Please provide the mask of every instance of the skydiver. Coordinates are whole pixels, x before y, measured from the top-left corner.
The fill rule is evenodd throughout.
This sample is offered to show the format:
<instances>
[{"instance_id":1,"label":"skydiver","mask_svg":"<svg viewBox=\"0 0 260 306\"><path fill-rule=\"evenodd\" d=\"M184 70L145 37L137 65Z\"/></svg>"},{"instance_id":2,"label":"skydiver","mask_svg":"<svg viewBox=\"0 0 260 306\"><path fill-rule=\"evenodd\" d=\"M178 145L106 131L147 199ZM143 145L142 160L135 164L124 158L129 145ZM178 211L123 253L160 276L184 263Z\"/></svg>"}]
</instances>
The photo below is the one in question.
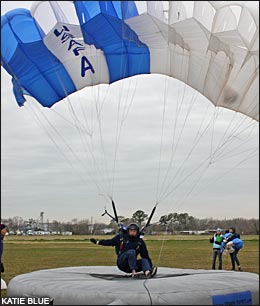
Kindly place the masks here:
<instances>
[{"instance_id":1,"label":"skydiver","mask_svg":"<svg viewBox=\"0 0 260 306\"><path fill-rule=\"evenodd\" d=\"M131 273L132 277L137 277L137 273L142 271L147 278L152 277L157 273L157 267L153 267L146 245L143 239L140 238L140 230L137 224L131 223L127 228L126 232L122 231L116 235L111 239L101 240L97 240L93 238L89 239L92 243L101 245L106 246L114 246L117 256L117 267L122 271L127 273ZM140 253L141 259L136 259Z\"/></svg>"}]
</instances>

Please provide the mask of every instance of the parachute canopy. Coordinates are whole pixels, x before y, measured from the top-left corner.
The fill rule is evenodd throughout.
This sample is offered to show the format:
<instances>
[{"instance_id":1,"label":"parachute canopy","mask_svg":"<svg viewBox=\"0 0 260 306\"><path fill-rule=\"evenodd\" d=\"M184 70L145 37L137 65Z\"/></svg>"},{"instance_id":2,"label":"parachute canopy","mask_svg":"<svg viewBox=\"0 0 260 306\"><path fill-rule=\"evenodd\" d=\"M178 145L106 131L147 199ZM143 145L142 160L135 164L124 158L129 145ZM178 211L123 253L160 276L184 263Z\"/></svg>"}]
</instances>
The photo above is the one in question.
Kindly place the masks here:
<instances>
[{"instance_id":1,"label":"parachute canopy","mask_svg":"<svg viewBox=\"0 0 260 306\"><path fill-rule=\"evenodd\" d=\"M134 75L155 73L171 76L185 82L208 98L214 105L228 108L244 114L259 121L259 1L37 1L30 10L20 8L10 11L1 17L2 48L1 53L2 65L12 77L14 92L18 104L22 106L25 101L24 95L30 95L45 107L49 107L79 89L104 83L108 84Z\"/></svg>"}]
</instances>

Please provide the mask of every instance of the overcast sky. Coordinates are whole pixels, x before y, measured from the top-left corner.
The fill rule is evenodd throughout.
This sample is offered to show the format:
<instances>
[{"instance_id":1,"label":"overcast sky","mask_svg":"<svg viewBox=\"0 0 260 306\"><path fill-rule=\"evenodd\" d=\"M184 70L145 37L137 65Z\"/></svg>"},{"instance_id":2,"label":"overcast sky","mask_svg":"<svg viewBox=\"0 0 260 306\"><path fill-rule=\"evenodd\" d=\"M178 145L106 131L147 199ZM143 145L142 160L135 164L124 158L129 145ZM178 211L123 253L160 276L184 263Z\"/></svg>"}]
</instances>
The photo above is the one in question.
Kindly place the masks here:
<instances>
[{"instance_id":1,"label":"overcast sky","mask_svg":"<svg viewBox=\"0 0 260 306\"><path fill-rule=\"evenodd\" d=\"M56 104L51 110L42 108L30 97L24 107L18 107L13 96L10 76L1 67L1 162L1 214L3 218L19 216L25 219L38 217L43 210L45 220L69 221L74 218L108 222L109 217L101 217L105 207L112 213L111 206L102 194L112 195L117 206L118 214L129 218L138 208L148 213L159 200L154 221L162 215L172 212L185 212L197 218L256 218L259 214L259 169L258 140L259 136L258 123L249 118L229 110L216 108L206 99L178 81L161 76L152 75L128 79L109 87L104 85L99 88L90 88L80 93L76 93L62 103ZM30 1L24 2L1 2L2 14L15 7L30 7ZM176 106L176 101L183 101L183 107ZM93 155L97 164L93 166ZM84 139L79 131L84 131ZM216 118L213 124L212 117Z\"/></svg>"}]
</instances>

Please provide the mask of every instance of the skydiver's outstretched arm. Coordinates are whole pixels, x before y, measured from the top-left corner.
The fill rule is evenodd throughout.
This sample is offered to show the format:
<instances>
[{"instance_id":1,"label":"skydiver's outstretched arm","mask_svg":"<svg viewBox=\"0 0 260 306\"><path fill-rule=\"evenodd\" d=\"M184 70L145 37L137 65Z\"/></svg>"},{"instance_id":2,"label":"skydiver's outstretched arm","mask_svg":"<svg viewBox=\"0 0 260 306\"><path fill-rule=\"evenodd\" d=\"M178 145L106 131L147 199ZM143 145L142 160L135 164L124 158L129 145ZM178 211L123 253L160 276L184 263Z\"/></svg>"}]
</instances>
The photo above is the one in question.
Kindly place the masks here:
<instances>
[{"instance_id":1,"label":"skydiver's outstretched arm","mask_svg":"<svg viewBox=\"0 0 260 306\"><path fill-rule=\"evenodd\" d=\"M115 246L119 244L120 242L120 237L118 233L116 236L115 236L111 239L96 240L95 238L90 238L90 240L92 243L101 245L106 246Z\"/></svg>"}]
</instances>

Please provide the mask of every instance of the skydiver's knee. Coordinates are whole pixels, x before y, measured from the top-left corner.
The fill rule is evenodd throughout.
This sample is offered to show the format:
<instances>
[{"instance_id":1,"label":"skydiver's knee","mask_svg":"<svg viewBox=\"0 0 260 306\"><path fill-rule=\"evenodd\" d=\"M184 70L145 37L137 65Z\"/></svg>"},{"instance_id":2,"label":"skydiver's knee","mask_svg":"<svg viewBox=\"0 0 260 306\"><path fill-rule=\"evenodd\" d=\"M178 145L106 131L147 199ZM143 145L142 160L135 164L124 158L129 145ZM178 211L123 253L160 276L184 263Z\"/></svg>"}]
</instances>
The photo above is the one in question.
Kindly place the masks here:
<instances>
[{"instance_id":1,"label":"skydiver's knee","mask_svg":"<svg viewBox=\"0 0 260 306\"><path fill-rule=\"evenodd\" d=\"M131 249L127 251L128 256L132 257L136 257L136 253L134 249Z\"/></svg>"}]
</instances>

